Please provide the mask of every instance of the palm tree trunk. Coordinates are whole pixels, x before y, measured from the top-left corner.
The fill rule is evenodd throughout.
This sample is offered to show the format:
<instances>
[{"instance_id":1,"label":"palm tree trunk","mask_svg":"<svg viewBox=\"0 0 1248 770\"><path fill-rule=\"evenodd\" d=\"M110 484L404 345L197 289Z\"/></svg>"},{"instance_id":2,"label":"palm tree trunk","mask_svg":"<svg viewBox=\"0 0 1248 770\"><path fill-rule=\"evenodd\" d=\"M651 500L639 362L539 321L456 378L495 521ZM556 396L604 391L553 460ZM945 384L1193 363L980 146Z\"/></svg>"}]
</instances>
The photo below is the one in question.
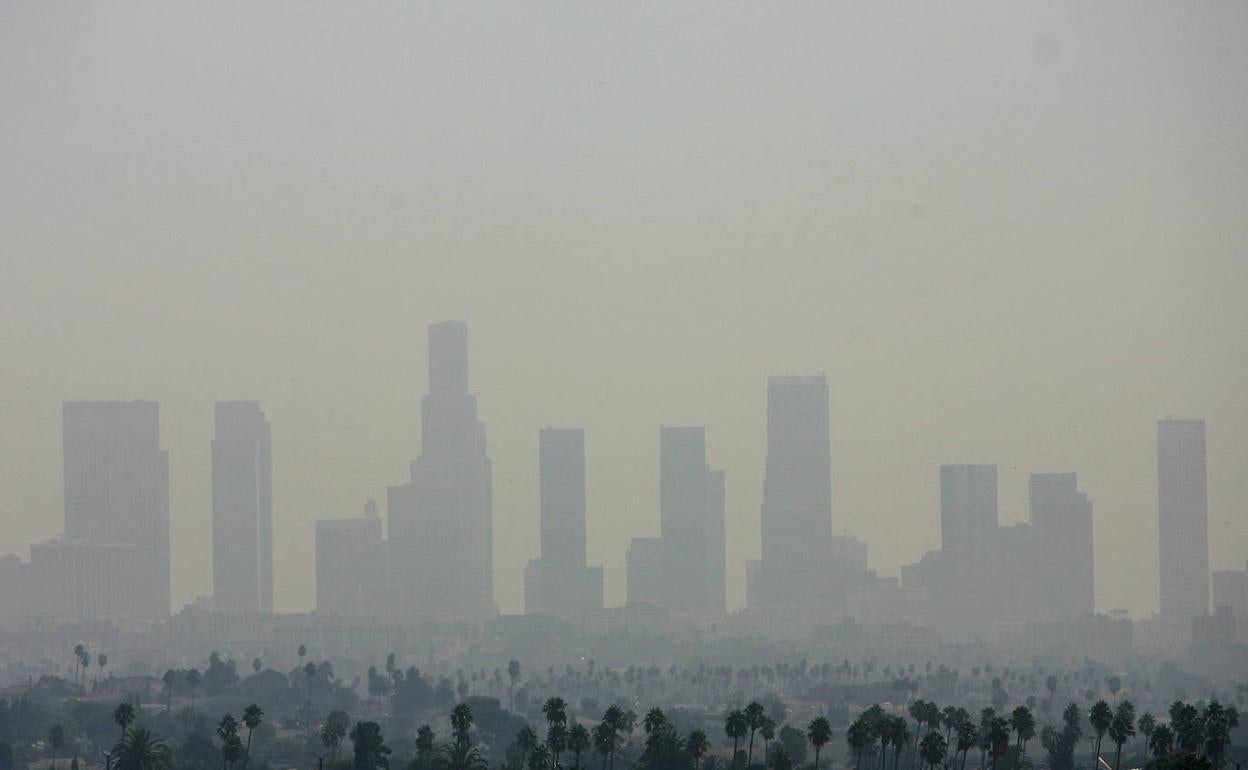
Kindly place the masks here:
<instances>
[{"instance_id":1,"label":"palm tree trunk","mask_svg":"<svg viewBox=\"0 0 1248 770\"><path fill-rule=\"evenodd\" d=\"M752 761L752 749L754 737L755 730L751 727L749 744L747 754L747 761L746 766L747 768L751 765Z\"/></svg>"},{"instance_id":2,"label":"palm tree trunk","mask_svg":"<svg viewBox=\"0 0 1248 770\"><path fill-rule=\"evenodd\" d=\"M252 738L252 734L253 730L249 727L246 748L244 756L243 766L243 770L246 770L248 763L249 759L250 745Z\"/></svg>"},{"instance_id":3,"label":"palm tree trunk","mask_svg":"<svg viewBox=\"0 0 1248 770\"><path fill-rule=\"evenodd\" d=\"M738 749L738 737L734 735L733 740L733 753L730 767L735 767L736 758Z\"/></svg>"},{"instance_id":4,"label":"palm tree trunk","mask_svg":"<svg viewBox=\"0 0 1248 770\"><path fill-rule=\"evenodd\" d=\"M1123 743L1118 743L1116 749L1115 762L1114 766L1115 770L1118 770L1120 764L1120 760L1122 748Z\"/></svg>"},{"instance_id":5,"label":"palm tree trunk","mask_svg":"<svg viewBox=\"0 0 1248 770\"><path fill-rule=\"evenodd\" d=\"M821 747L816 745L815 750L815 770L819 770L819 759L820 751ZM696 770L696 765L694 769Z\"/></svg>"}]
</instances>

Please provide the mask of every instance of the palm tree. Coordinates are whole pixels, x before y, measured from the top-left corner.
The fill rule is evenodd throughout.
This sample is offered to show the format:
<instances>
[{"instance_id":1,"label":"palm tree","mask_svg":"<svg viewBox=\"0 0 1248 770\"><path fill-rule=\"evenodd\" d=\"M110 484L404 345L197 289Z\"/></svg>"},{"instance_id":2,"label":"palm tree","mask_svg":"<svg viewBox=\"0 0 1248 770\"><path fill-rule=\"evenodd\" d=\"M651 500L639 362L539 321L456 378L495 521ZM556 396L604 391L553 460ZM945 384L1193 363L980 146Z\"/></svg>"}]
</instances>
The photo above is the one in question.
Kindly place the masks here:
<instances>
[{"instance_id":1,"label":"palm tree","mask_svg":"<svg viewBox=\"0 0 1248 770\"><path fill-rule=\"evenodd\" d=\"M510 703L509 710L514 713L515 709L515 689L521 675L521 666L518 660L509 660L508 666L509 688L509 697Z\"/></svg>"},{"instance_id":2,"label":"palm tree","mask_svg":"<svg viewBox=\"0 0 1248 770\"><path fill-rule=\"evenodd\" d=\"M307 653L307 649L304 644L300 644L297 649L297 654L299 661L299 667L302 668L303 666L303 659Z\"/></svg>"},{"instance_id":3,"label":"palm tree","mask_svg":"<svg viewBox=\"0 0 1248 770\"><path fill-rule=\"evenodd\" d=\"M957 738L956 751L962 753L962 759L958 770L965 770L966 761L970 749L975 747L977 743L979 735L979 728L968 718L960 723L957 730Z\"/></svg>"},{"instance_id":4,"label":"palm tree","mask_svg":"<svg viewBox=\"0 0 1248 770\"><path fill-rule=\"evenodd\" d=\"M911 717L915 719L915 739L913 749L912 766L916 763L918 750L918 738L922 733L922 727L927 717L928 711L928 704L924 699L918 698L909 705L908 712Z\"/></svg>"},{"instance_id":5,"label":"palm tree","mask_svg":"<svg viewBox=\"0 0 1248 770\"><path fill-rule=\"evenodd\" d=\"M575 770L581 770L582 764L582 757L585 751L589 749L591 745L591 737L589 731L582 724L575 724L570 728L568 736L568 749L573 753Z\"/></svg>"},{"instance_id":6,"label":"palm tree","mask_svg":"<svg viewBox=\"0 0 1248 770\"><path fill-rule=\"evenodd\" d=\"M686 751L692 759L694 770L699 770L700 763L702 758L709 749L709 741L705 732L701 730L693 730L686 739L685 746Z\"/></svg>"},{"instance_id":7,"label":"palm tree","mask_svg":"<svg viewBox=\"0 0 1248 770\"><path fill-rule=\"evenodd\" d=\"M889 720L891 723L891 744L894 749L894 759L893 770L897 770L902 749L910 743L911 736L908 724L904 718L899 716L892 716Z\"/></svg>"},{"instance_id":8,"label":"palm tree","mask_svg":"<svg viewBox=\"0 0 1248 770\"><path fill-rule=\"evenodd\" d=\"M855 770L861 770L861 763L862 753L867 744L870 739L870 729L866 722L860 717L853 722L849 727L846 734L846 741L850 748L854 751L856 760Z\"/></svg>"},{"instance_id":9,"label":"palm tree","mask_svg":"<svg viewBox=\"0 0 1248 770\"><path fill-rule=\"evenodd\" d=\"M103 669L108 665L108 658L106 654L101 653L97 655L97 669L96 684L98 685L100 677L103 673Z\"/></svg>"},{"instance_id":10,"label":"palm tree","mask_svg":"<svg viewBox=\"0 0 1248 770\"><path fill-rule=\"evenodd\" d=\"M530 726L526 725L518 731L515 741L516 746L521 751L520 764L523 765L527 762L527 755L535 748L538 743L538 739L534 730Z\"/></svg>"},{"instance_id":11,"label":"palm tree","mask_svg":"<svg viewBox=\"0 0 1248 770\"><path fill-rule=\"evenodd\" d=\"M957 727L961 713L957 707L951 705L945 707L941 712L941 723L945 728L946 745L948 746L952 739L952 732Z\"/></svg>"},{"instance_id":12,"label":"palm tree","mask_svg":"<svg viewBox=\"0 0 1248 770\"><path fill-rule=\"evenodd\" d=\"M1174 744L1174 733L1172 729L1169 725L1162 724L1157 726L1154 730L1150 738L1148 747L1155 758L1160 759L1170 754Z\"/></svg>"},{"instance_id":13,"label":"palm tree","mask_svg":"<svg viewBox=\"0 0 1248 770\"><path fill-rule=\"evenodd\" d=\"M353 744L353 765L355 770L371 770L388 767L388 756L391 752L390 748L385 745L380 726L375 721L357 721L349 734Z\"/></svg>"},{"instance_id":14,"label":"palm tree","mask_svg":"<svg viewBox=\"0 0 1248 770\"><path fill-rule=\"evenodd\" d=\"M737 754L739 742L749 729L749 721L745 714L740 710L733 709L725 717L724 727L726 735L733 740L733 748L732 761L734 767Z\"/></svg>"},{"instance_id":15,"label":"palm tree","mask_svg":"<svg viewBox=\"0 0 1248 770\"><path fill-rule=\"evenodd\" d=\"M747 767L752 764L752 749L754 740L755 732L763 726L765 717L764 707L756 701L753 701L746 706L743 713L747 721L749 732L749 741L747 753Z\"/></svg>"},{"instance_id":16,"label":"palm tree","mask_svg":"<svg viewBox=\"0 0 1248 770\"><path fill-rule=\"evenodd\" d=\"M431 766L432 758L436 750L435 743L435 734L429 725L423 725L418 729L415 743L417 758L421 767L427 768Z\"/></svg>"},{"instance_id":17,"label":"palm tree","mask_svg":"<svg viewBox=\"0 0 1248 770\"><path fill-rule=\"evenodd\" d=\"M248 706L244 709L242 721L247 728L247 734L246 747L243 759L243 768L246 770L249 761L250 747L254 730L260 726L263 720L264 713L261 707L254 703Z\"/></svg>"},{"instance_id":18,"label":"palm tree","mask_svg":"<svg viewBox=\"0 0 1248 770\"><path fill-rule=\"evenodd\" d=\"M649 709L643 718L643 728L647 735L667 725L667 719L663 711L657 707Z\"/></svg>"},{"instance_id":19,"label":"palm tree","mask_svg":"<svg viewBox=\"0 0 1248 770\"><path fill-rule=\"evenodd\" d=\"M338 749L350 723L350 717L343 711L332 711L327 717L321 728L320 737L321 743L330 750L331 758L331 763L335 761Z\"/></svg>"},{"instance_id":20,"label":"palm tree","mask_svg":"<svg viewBox=\"0 0 1248 770\"><path fill-rule=\"evenodd\" d=\"M1015 733L1017 739L1016 746L1015 770L1019 768L1027 743L1035 736L1035 720L1029 709L1025 706L1019 706L1014 709L1009 720L1010 726Z\"/></svg>"},{"instance_id":21,"label":"palm tree","mask_svg":"<svg viewBox=\"0 0 1248 770\"><path fill-rule=\"evenodd\" d=\"M758 732L764 741L764 759L763 763L766 768L768 765L768 759L770 755L769 750L770 741L775 738L775 723L770 717L764 716Z\"/></svg>"},{"instance_id":22,"label":"palm tree","mask_svg":"<svg viewBox=\"0 0 1248 770\"><path fill-rule=\"evenodd\" d=\"M176 674L171 668L165 672L162 678L166 692L167 704L166 713L172 716L172 707L171 705L173 689L176 682Z\"/></svg>"},{"instance_id":23,"label":"palm tree","mask_svg":"<svg viewBox=\"0 0 1248 770\"><path fill-rule=\"evenodd\" d=\"M613 729L605 719L593 728L591 735L595 750L602 756L602 769L606 770L609 759L614 750L616 739Z\"/></svg>"},{"instance_id":24,"label":"palm tree","mask_svg":"<svg viewBox=\"0 0 1248 770\"><path fill-rule=\"evenodd\" d=\"M1095 764L1099 766L1101 758L1101 746L1103 738L1113 719L1113 714L1107 702L1101 700L1094 704L1089 715L1089 721L1095 733L1095 747L1094 751L1096 760Z\"/></svg>"},{"instance_id":25,"label":"palm tree","mask_svg":"<svg viewBox=\"0 0 1248 770\"><path fill-rule=\"evenodd\" d=\"M1008 720L1002 717L994 717L989 724L988 735L992 770L996 770L997 761L1007 753L1010 743L1010 726Z\"/></svg>"},{"instance_id":26,"label":"palm tree","mask_svg":"<svg viewBox=\"0 0 1248 770\"><path fill-rule=\"evenodd\" d=\"M77 687L79 683L79 671L83 657L86 653L86 647L80 643L74 647L73 654L75 658L75 668L74 683Z\"/></svg>"},{"instance_id":27,"label":"palm tree","mask_svg":"<svg viewBox=\"0 0 1248 770\"><path fill-rule=\"evenodd\" d=\"M1135 735L1135 712L1133 704L1129 701L1125 700L1120 702L1108 730L1110 736L1116 746L1115 761L1114 766L1115 770L1119 770L1122 748L1123 744Z\"/></svg>"},{"instance_id":28,"label":"palm tree","mask_svg":"<svg viewBox=\"0 0 1248 770\"><path fill-rule=\"evenodd\" d=\"M947 751L947 742L942 734L933 730L923 738L920 745L920 756L925 767L937 768L944 761Z\"/></svg>"},{"instance_id":29,"label":"palm tree","mask_svg":"<svg viewBox=\"0 0 1248 770\"><path fill-rule=\"evenodd\" d=\"M1203 730L1198 709L1194 706L1177 700L1169 709L1171 727L1174 733L1174 741L1182 751L1188 753L1194 753L1198 750L1203 738Z\"/></svg>"},{"instance_id":30,"label":"palm tree","mask_svg":"<svg viewBox=\"0 0 1248 770\"><path fill-rule=\"evenodd\" d=\"M1145 711L1139 718L1137 724L1138 729L1141 735L1143 735L1146 752L1151 742L1151 738L1157 725L1154 715L1150 712Z\"/></svg>"},{"instance_id":31,"label":"palm tree","mask_svg":"<svg viewBox=\"0 0 1248 770\"><path fill-rule=\"evenodd\" d=\"M127 728L136 720L136 713L133 705L128 702L122 702L114 709L113 716L114 721L121 727L121 737L124 738Z\"/></svg>"},{"instance_id":32,"label":"palm tree","mask_svg":"<svg viewBox=\"0 0 1248 770\"><path fill-rule=\"evenodd\" d=\"M195 691L201 680L200 672L196 669L191 669L186 672L185 678L191 693L191 710L194 711L195 695Z\"/></svg>"},{"instance_id":33,"label":"palm tree","mask_svg":"<svg viewBox=\"0 0 1248 770\"><path fill-rule=\"evenodd\" d=\"M58 724L50 727L47 737L47 742L51 749L51 767L55 770L57 756L61 747L63 746L65 738L64 730L62 726Z\"/></svg>"},{"instance_id":34,"label":"palm tree","mask_svg":"<svg viewBox=\"0 0 1248 770\"><path fill-rule=\"evenodd\" d=\"M153 770L164 767L168 758L167 746L162 739L144 728L133 728L114 746L113 755L115 770Z\"/></svg>"},{"instance_id":35,"label":"palm tree","mask_svg":"<svg viewBox=\"0 0 1248 770\"><path fill-rule=\"evenodd\" d=\"M537 745L530 754L528 759L527 766L530 770L546 770L550 767L551 759L550 753L544 745Z\"/></svg>"},{"instance_id":36,"label":"palm tree","mask_svg":"<svg viewBox=\"0 0 1248 770\"><path fill-rule=\"evenodd\" d=\"M564 723L556 723L551 725L548 729L546 741L546 745L551 754L553 768L559 768L559 756L567 749L568 741L568 730Z\"/></svg>"},{"instance_id":37,"label":"palm tree","mask_svg":"<svg viewBox=\"0 0 1248 770\"><path fill-rule=\"evenodd\" d=\"M238 723L234 716L227 712L220 720L216 729L216 735L222 742L223 770L231 760L233 753L232 744L238 741L237 731Z\"/></svg>"},{"instance_id":38,"label":"palm tree","mask_svg":"<svg viewBox=\"0 0 1248 770\"><path fill-rule=\"evenodd\" d=\"M832 738L832 732L829 721L824 717L820 716L811 721L807 730L807 737L814 748L815 756L814 764L815 770L819 770L819 765L820 753L822 749Z\"/></svg>"}]
</instances>

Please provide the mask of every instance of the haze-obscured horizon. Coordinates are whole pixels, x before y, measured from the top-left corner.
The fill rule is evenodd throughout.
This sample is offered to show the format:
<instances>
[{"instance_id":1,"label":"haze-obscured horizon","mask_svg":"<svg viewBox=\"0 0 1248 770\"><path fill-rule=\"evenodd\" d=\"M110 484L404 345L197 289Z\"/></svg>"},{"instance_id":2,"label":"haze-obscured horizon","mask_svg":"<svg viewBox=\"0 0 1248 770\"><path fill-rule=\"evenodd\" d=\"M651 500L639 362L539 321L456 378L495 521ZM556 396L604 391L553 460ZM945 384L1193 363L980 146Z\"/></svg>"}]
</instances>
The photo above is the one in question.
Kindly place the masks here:
<instances>
[{"instance_id":1,"label":"haze-obscured horizon","mask_svg":"<svg viewBox=\"0 0 1248 770\"><path fill-rule=\"evenodd\" d=\"M958 3L927 7L823 3L594 7L571 4L350 6L170 6L13 3L0 8L0 528L0 555L62 532L61 401L69 399L157 399L171 466L174 606L211 590L209 447L214 400L259 399L273 429L276 609L301 611L313 605L313 521L359 514L363 501L402 481L420 448L419 396L427 390L426 326L447 318L469 323L471 376L493 459L496 597L504 613L522 610L522 565L538 552L537 431L546 424L586 428L589 563L605 565L608 604L622 601L627 540L658 533L658 426L706 425L709 462L727 472L728 604L743 604L745 559L757 557L767 375L827 372L831 395L833 527L868 540L872 566L889 575L938 543L938 465L966 461L1000 465L1002 521L1025 519L1028 472L1073 470L1095 506L1097 608L1149 613L1157 606L1156 419L1174 413L1208 420L1211 567L1242 567L1248 551L1248 309L1248 91L1248 5L1144 3L1013 5Z\"/></svg>"}]
</instances>

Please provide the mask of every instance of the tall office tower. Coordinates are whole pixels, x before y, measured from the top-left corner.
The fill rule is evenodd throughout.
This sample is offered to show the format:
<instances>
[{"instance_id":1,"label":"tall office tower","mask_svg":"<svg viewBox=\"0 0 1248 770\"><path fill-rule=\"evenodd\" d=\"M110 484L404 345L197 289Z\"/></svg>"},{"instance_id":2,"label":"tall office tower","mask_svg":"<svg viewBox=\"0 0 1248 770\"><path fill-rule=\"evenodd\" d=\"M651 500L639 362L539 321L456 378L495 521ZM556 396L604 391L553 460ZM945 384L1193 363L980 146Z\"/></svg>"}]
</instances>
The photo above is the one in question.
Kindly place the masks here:
<instances>
[{"instance_id":1,"label":"tall office tower","mask_svg":"<svg viewBox=\"0 0 1248 770\"><path fill-rule=\"evenodd\" d=\"M1161 615L1186 624L1194 617L1207 614L1209 602L1209 558L1205 424L1203 420L1181 419L1165 419L1158 422L1158 478L1160 609Z\"/></svg>"},{"instance_id":2,"label":"tall office tower","mask_svg":"<svg viewBox=\"0 0 1248 770\"><path fill-rule=\"evenodd\" d=\"M997 601L1003 593L992 584L994 559L1007 551L1014 553L1022 541L1015 532L998 533L997 466L960 464L940 466L941 520L941 554L931 564L930 590L935 597L951 605L938 613L939 618L957 628L984 630L981 625L998 610Z\"/></svg>"},{"instance_id":3,"label":"tall office tower","mask_svg":"<svg viewBox=\"0 0 1248 770\"><path fill-rule=\"evenodd\" d=\"M117 620L144 615L143 608L138 605L140 581L139 576L132 568L141 555L139 548L132 543L112 544L54 540L48 543L32 545L29 588L34 592L28 607L33 616L57 620Z\"/></svg>"},{"instance_id":4,"label":"tall office tower","mask_svg":"<svg viewBox=\"0 0 1248 770\"><path fill-rule=\"evenodd\" d=\"M527 613L554 616L572 616L589 609L601 609L603 605L602 569L586 567L586 497L584 431L580 429L556 429L548 426L539 433L539 456L541 557L530 561L525 570L525 605Z\"/></svg>"},{"instance_id":5,"label":"tall office tower","mask_svg":"<svg viewBox=\"0 0 1248 770\"><path fill-rule=\"evenodd\" d=\"M1215 611L1223 607L1229 607L1235 615L1242 616L1248 615L1248 568L1239 570L1215 570L1212 574L1212 589L1213 607Z\"/></svg>"},{"instance_id":6,"label":"tall office tower","mask_svg":"<svg viewBox=\"0 0 1248 770\"><path fill-rule=\"evenodd\" d=\"M981 555L988 546L998 525L997 470L995 465L963 465L941 465L941 549L948 552L969 555Z\"/></svg>"},{"instance_id":7,"label":"tall office tower","mask_svg":"<svg viewBox=\"0 0 1248 770\"><path fill-rule=\"evenodd\" d=\"M388 593L384 585L384 549L381 524L375 503L370 500L363 518L316 521L316 607L318 612L334 613L344 617L362 617L383 614Z\"/></svg>"},{"instance_id":8,"label":"tall office tower","mask_svg":"<svg viewBox=\"0 0 1248 770\"><path fill-rule=\"evenodd\" d=\"M213 605L216 610L272 613L272 518L270 426L257 402L218 402L215 406L215 434L212 444L213 480Z\"/></svg>"},{"instance_id":9,"label":"tall office tower","mask_svg":"<svg viewBox=\"0 0 1248 770\"><path fill-rule=\"evenodd\" d=\"M711 470L708 476L708 518L707 537L708 547L705 553L708 589L707 596L708 601L707 608L714 612L721 613L727 612L726 592L726 503L725 472L720 470Z\"/></svg>"},{"instance_id":10,"label":"tall office tower","mask_svg":"<svg viewBox=\"0 0 1248 770\"><path fill-rule=\"evenodd\" d=\"M73 402L63 403L63 431L65 523L65 540L104 545L132 544L138 547L132 568L136 579L134 608L137 616L166 617L170 609L170 561L168 457L159 440L159 405L154 402Z\"/></svg>"},{"instance_id":11,"label":"tall office tower","mask_svg":"<svg viewBox=\"0 0 1248 770\"><path fill-rule=\"evenodd\" d=\"M701 427L662 427L660 431L660 498L661 532L664 553L662 570L666 586L662 598L662 605L672 609L724 613L724 473L711 470L706 461L705 429Z\"/></svg>"},{"instance_id":12,"label":"tall office tower","mask_svg":"<svg viewBox=\"0 0 1248 770\"><path fill-rule=\"evenodd\" d=\"M1076 473L1032 473L1029 482L1030 529L1034 544L1034 575L1029 581L1035 607L1030 613L1032 620L1073 621L1093 615L1095 611L1093 518L1093 507L1086 494L1078 491Z\"/></svg>"},{"instance_id":13,"label":"tall office tower","mask_svg":"<svg viewBox=\"0 0 1248 770\"><path fill-rule=\"evenodd\" d=\"M664 550L662 538L633 538L629 550L626 555L626 600L628 605L636 605L649 604L664 607L664 597L669 585L663 574Z\"/></svg>"},{"instance_id":14,"label":"tall office tower","mask_svg":"<svg viewBox=\"0 0 1248 770\"><path fill-rule=\"evenodd\" d=\"M441 322L429 328L429 392L422 400L422 455L411 463L410 483L388 488L388 512L390 557L398 612L449 621L479 620L494 615L492 563L492 469L486 450L485 427L477 418L476 397L468 391L467 325L461 322Z\"/></svg>"},{"instance_id":15,"label":"tall office tower","mask_svg":"<svg viewBox=\"0 0 1248 770\"><path fill-rule=\"evenodd\" d=\"M768 383L766 467L761 512L761 562L758 572L757 596L762 604L768 607L808 608L825 606L829 597L828 543L831 537L831 495L828 396L826 377L822 376L770 377Z\"/></svg>"}]
</instances>

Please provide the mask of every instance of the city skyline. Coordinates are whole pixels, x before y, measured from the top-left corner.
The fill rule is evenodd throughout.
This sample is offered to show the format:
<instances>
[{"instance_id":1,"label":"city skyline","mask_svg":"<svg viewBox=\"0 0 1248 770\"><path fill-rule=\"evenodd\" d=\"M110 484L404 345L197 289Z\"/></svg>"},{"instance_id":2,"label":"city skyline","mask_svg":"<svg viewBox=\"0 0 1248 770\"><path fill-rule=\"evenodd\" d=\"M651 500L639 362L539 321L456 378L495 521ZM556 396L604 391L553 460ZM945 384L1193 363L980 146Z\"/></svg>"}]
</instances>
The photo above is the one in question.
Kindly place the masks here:
<instances>
[{"instance_id":1,"label":"city skyline","mask_svg":"<svg viewBox=\"0 0 1248 770\"><path fill-rule=\"evenodd\" d=\"M463 556L481 551L468 543L488 541L493 527L491 463L484 453L485 425L477 421L475 397L468 391L469 349L467 324L441 321L429 327L429 388L422 400L424 451L411 465L414 482L391 489L385 543L374 503L369 499L365 518L317 521L317 606L396 612L378 603L323 599L320 559L337 549L359 551L361 538L377 540L376 560L391 566L364 580L355 595L396 590L408 595L397 611L433 617L460 617L434 592L405 588L428 585L440 557L477 572L492 593L493 556L476 568ZM1005 528L999 520L997 465L943 465L940 469L940 556L959 569L957 575L924 559L901 571L903 582L970 596L1001 579L993 565L1006 553L1014 561L1035 550L1037 596L1052 596L1034 618L1056 620L1095 612L1093 510L1074 473L1031 473L1028 520ZM799 574L769 588L762 560L750 567L746 592L772 611L785 605L776 595L807 611L845 613L841 605L810 604L795 587L867 587L851 573L838 572L837 559L857 560L831 537L831 459L829 455L826 377L770 377L767 407L771 447L767 473L775 475L771 527L816 547L802 560L786 545L787 568ZM64 406L66 521L64 540L32 545L32 565L46 573L69 547L126 545L139 531L95 500L115 499L100 483L113 485L141 501L167 488L167 453L159 448L158 403L136 402L67 402ZM704 427L659 427L660 538L634 537L631 543L647 573L642 601L679 610L724 611L725 573L712 566L723 524L699 523L702 510L722 523L725 493L723 474L708 465ZM264 531L272 514L270 428L258 402L217 402L213 449L214 603L217 609L271 612L272 570L264 561L273 544ZM542 550L524 572L529 613L570 615L604 605L601 568L588 569L584 430L547 427L538 432ZM1209 611L1208 537L1174 521L1176 515L1207 522L1205 421L1168 418L1157 421L1157 509L1161 543L1162 596L1174 596L1176 577L1166 577L1166 531L1203 541L1204 562L1192 570L1189 556L1171 562L1203 575L1203 611L1198 598L1163 611L1160 617L1181 620ZM484 504L484 532L454 535L448 527ZM490 618L497 606L483 603L462 618ZM633 604L634 576L629 575L626 601ZM257 555L250 567L238 559L247 552ZM696 559L686 558L704 546L711 550ZM420 537L420 532L443 532L443 537ZM248 539L247 548L222 548ZM120 558L101 550L97 560ZM72 606L73 598L63 598L56 606ZM390 536L397 516L398 538ZM670 596L666 584L681 587Z\"/></svg>"},{"instance_id":2,"label":"city skyline","mask_svg":"<svg viewBox=\"0 0 1248 770\"><path fill-rule=\"evenodd\" d=\"M590 563L603 566L609 601L621 601L628 540L660 529L654 434L659 425L705 425L727 484L729 606L744 604L744 563L759 554L767 376L826 372L829 378L835 525L872 543L872 562L888 575L939 544L934 468L951 463L997 463L1002 522L1026 519L1029 472L1076 472L1096 509L1098 603L1143 614L1157 607L1156 418L1192 413L1208 422L1211 565L1233 568L1248 550L1248 417L1241 400L1248 387L1248 227L1242 214L1248 183L1239 160L1248 122L1242 4L1147 2L1127 8L1060 0L1026 10L966 3L924 8L806 3L766 12L752 6L585 9L408 5L374 9L217 6L192 15L166 3L136 8L16 7L2 33L3 155L0 309L5 399L0 422L0 549L21 553L61 531L60 403L81 398L159 400L169 468L175 605L211 591L211 408L216 401L259 400L274 427L275 569L277 610L313 606L314 521L349 515L405 478L418 451L427 325L459 317L474 328L473 379L495 466L497 597L504 610L523 607L522 573L540 543L533 436L545 423L586 429ZM217 66L226 29L233 67Z\"/></svg>"}]
</instances>

